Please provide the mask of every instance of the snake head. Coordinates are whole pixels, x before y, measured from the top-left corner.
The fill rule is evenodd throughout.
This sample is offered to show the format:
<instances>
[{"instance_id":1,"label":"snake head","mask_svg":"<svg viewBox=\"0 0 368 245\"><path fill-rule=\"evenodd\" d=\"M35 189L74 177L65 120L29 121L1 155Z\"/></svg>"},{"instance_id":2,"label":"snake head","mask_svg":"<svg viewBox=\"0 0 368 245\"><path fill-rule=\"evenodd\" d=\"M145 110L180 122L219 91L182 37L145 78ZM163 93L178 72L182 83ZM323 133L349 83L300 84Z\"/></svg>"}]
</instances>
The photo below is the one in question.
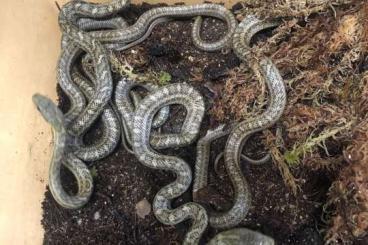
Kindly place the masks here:
<instances>
[{"instance_id":1,"label":"snake head","mask_svg":"<svg viewBox=\"0 0 368 245\"><path fill-rule=\"evenodd\" d=\"M208 244L209 245L245 245L243 244L252 245L275 245L274 239L270 237L256 231L251 230L244 228L236 228L221 232L214 237Z\"/></svg>"},{"instance_id":2,"label":"snake head","mask_svg":"<svg viewBox=\"0 0 368 245\"><path fill-rule=\"evenodd\" d=\"M53 101L45 96L37 93L32 96L32 98L33 102L36 106L38 110L46 121L49 123L58 131L62 130L64 127L64 118L63 114Z\"/></svg>"}]
</instances>

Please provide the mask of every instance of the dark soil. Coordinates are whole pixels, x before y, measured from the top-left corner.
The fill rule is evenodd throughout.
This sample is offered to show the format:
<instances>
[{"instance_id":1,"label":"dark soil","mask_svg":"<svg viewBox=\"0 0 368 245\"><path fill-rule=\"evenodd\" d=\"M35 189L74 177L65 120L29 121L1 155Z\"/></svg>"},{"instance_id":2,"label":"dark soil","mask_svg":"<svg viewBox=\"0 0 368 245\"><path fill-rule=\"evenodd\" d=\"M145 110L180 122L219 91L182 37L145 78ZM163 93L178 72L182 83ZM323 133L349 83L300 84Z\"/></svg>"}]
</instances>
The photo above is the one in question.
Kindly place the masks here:
<instances>
[{"instance_id":1,"label":"dark soil","mask_svg":"<svg viewBox=\"0 0 368 245\"><path fill-rule=\"evenodd\" d=\"M96 173L94 177L95 188L91 199L86 206L78 210L66 210L56 204L48 189L43 204L44 213L42 223L45 230L44 244L180 244L191 223L187 222L172 226L161 225L155 218L152 212L143 219L137 216L135 207L138 202L145 199L151 203L155 195L161 187L171 182L174 178L173 174L162 171L152 170L141 165L134 156L126 152L120 145L111 156L99 161L88 164ZM262 232L273 237L278 244L322 244L322 238L320 234L322 206L326 199L326 194L334 176L330 176L323 170L315 171L303 168L292 171L298 179L301 189L296 196L286 187L278 169L273 162L260 166L243 164L243 172L249 183L253 199L250 211L246 218L239 226L245 227ZM192 20L180 20L157 26L149 39L133 49L146 61L141 64L133 64L137 72L143 72L149 69L156 71L165 71L171 74L173 82L190 82L205 96L207 111L211 108L217 93L212 88L224 81L228 74L228 70L239 65L239 61L232 52L225 54L220 52L208 53L200 51L193 46L191 35ZM209 210L227 210L232 204L232 188L221 161L217 172L210 166L210 187L202 193L201 200ZM219 21L210 19L205 22L204 40L212 40L218 38L226 31L226 27ZM185 148L165 151L165 153L174 154L184 159L193 166L195 159L195 144ZM127 13L121 13L133 22L135 18L152 6L144 4L141 6L132 6ZM63 171L63 180L67 189L72 192L76 188L73 179L67 171ZM213 128L217 123L206 115L202 128L201 136L209 128ZM262 151L263 147L257 144L259 137L254 137L245 149ZM173 202L175 206L191 200L191 192L189 191ZM219 231L209 228L202 239L203 245ZM213 157L223 149L224 139L215 143L212 150ZM182 110L178 108L172 110L172 122L167 125L165 130L169 130ZM68 108L68 101L59 88L60 107L64 109ZM100 134L97 124L87 139ZM129 50L122 54L128 58L135 52Z\"/></svg>"}]
</instances>

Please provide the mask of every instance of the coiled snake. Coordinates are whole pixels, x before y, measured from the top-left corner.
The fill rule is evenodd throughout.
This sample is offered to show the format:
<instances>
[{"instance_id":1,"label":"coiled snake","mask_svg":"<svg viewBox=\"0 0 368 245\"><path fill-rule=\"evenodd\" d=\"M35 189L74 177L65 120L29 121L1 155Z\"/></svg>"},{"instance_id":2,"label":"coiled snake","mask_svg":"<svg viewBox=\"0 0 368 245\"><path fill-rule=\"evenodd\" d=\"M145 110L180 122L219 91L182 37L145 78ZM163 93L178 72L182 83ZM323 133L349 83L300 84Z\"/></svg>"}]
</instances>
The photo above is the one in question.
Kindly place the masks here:
<instances>
[{"instance_id":1,"label":"coiled snake","mask_svg":"<svg viewBox=\"0 0 368 245\"><path fill-rule=\"evenodd\" d=\"M240 164L240 160L241 152L246 141L251 135L255 133L271 126L277 121L283 112L286 102L286 94L282 78L270 59L266 58L260 58L253 67L259 71L268 86L270 96L270 100L268 108L262 115L239 123L228 128L219 128L209 133L197 146L196 177L195 177L193 194L195 199L198 191L207 185L207 169L209 158L209 144L215 139L230 133L226 143L224 153L226 170L233 185L234 189L234 201L231 209L223 213L211 214L209 221L211 226L219 228L233 227L241 222L245 217L249 209L251 198L248 185L241 171ZM234 51L239 58L244 61L251 61L249 44L252 36L260 30L279 25L277 21L262 21L254 16L247 16L239 25L236 30L233 39L233 47Z\"/></svg>"},{"instance_id":2,"label":"coiled snake","mask_svg":"<svg viewBox=\"0 0 368 245\"><path fill-rule=\"evenodd\" d=\"M193 142L199 131L200 126L204 113L204 103L201 95L189 85L185 84L171 84L145 97L137 109L134 117L133 134L133 150L141 163L151 168L173 171L176 175L176 180L163 188L157 193L153 202L153 210L155 215L160 222L169 225L173 225L183 221L189 218L193 220L192 226L186 235L183 244L197 244L202 234L207 226L207 213L203 207L195 203L186 203L175 209L171 209L171 200L179 196L189 188L192 179L191 170L188 164L178 157L161 155L151 148L150 141L151 126L153 118L157 111L162 107L174 104L178 104L183 105L186 109L186 117L179 134L166 135L172 139L168 141L175 142L179 146Z\"/></svg>"},{"instance_id":3,"label":"coiled snake","mask_svg":"<svg viewBox=\"0 0 368 245\"><path fill-rule=\"evenodd\" d=\"M79 208L88 202L90 196L91 196L93 188L93 182L91 174L85 164L68 151L68 137L65 126L64 116L57 106L52 101L46 97L38 94L35 94L32 99L37 108L46 121L52 126L54 134L54 148L49 170L49 187L52 194L55 199L61 206L72 209ZM65 192L61 184L60 173L61 164L63 164L70 170L77 180L78 186L78 192L75 196L71 196Z\"/></svg>"},{"instance_id":4,"label":"coiled snake","mask_svg":"<svg viewBox=\"0 0 368 245\"><path fill-rule=\"evenodd\" d=\"M277 69L268 58L261 58L255 67L266 81L270 96L269 108L261 116L235 124L225 130L219 129L214 131L215 135L204 140L205 144L230 132L224 151L226 169L234 187L235 194L233 207L225 213L207 215L207 211L199 204L190 202L174 209L171 208L171 200L179 196L189 188L192 178L191 170L188 164L178 157L162 155L156 149L187 146L197 138L204 112L204 104L202 96L189 84L173 84L160 88L149 88L150 93L140 101L136 99L135 105L128 99L131 88L137 84L125 78L118 83L114 103L110 100L113 91L112 78L106 48L123 50L130 47L145 39L156 24L168 21L176 17L197 17L192 31L193 43L202 50L213 51L232 46L238 57L245 61L250 55L249 43L251 36L260 30L268 27L275 26L275 22L262 22L254 17L247 18L236 28L236 21L232 13L220 5L208 4L185 6L162 7L150 10L143 14L134 25L130 26L120 17L109 20L98 19L114 14L127 6L129 2L125 0L116 0L106 4L93 4L80 1L74 1L67 4L60 10L59 23L64 34L63 43L63 52L58 63L58 80L63 90L67 93L72 105L67 114L63 115L57 107L47 98L38 94L34 95L33 100L42 115L54 128L55 142L53 157L50 166L50 189L56 201L65 208L79 208L87 202L92 192L93 186L92 178L86 166L80 159L91 161L107 156L115 147L119 139L119 121L116 115L115 103L121 117L123 131L141 163L151 168L173 171L177 177L175 181L164 187L157 193L153 202L154 215L164 224L173 225L190 218L193 223L184 240L184 244L197 244L208 223L217 228L234 227L245 217L250 205L250 196L247 183L241 172L239 164L242 149L249 136L256 132L271 126L281 115L286 102L285 88ZM228 32L224 37L214 43L207 43L200 39L200 32L202 21L201 15L216 17L227 22ZM161 126L168 114L167 107L173 104L180 104L186 108L186 116L180 134L152 132L152 128ZM86 148L79 140L101 113L107 134L100 143ZM223 241L228 241L235 236L253 243L258 239L271 245L272 239L245 229L220 233L209 244L219 244ZM75 196L70 196L63 190L60 180L60 167L63 163L75 176L78 182L79 190ZM76 71L71 69L83 49L92 60L94 67L94 75L88 75L92 83ZM196 171L206 174L208 147L198 153ZM202 181L194 187L199 189L206 185L206 178L200 175L195 178ZM112 30L98 30L106 27Z\"/></svg>"}]
</instances>

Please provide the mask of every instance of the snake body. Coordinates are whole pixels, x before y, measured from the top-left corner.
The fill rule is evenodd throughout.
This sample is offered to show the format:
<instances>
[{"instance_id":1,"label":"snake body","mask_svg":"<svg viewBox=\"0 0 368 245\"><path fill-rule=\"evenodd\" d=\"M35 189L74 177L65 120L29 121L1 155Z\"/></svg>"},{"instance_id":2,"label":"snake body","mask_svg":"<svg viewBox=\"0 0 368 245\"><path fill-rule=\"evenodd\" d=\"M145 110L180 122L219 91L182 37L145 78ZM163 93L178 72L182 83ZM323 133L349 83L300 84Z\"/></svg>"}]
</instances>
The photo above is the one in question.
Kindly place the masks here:
<instances>
[{"instance_id":1,"label":"snake body","mask_svg":"<svg viewBox=\"0 0 368 245\"><path fill-rule=\"evenodd\" d=\"M186 117L179 135L169 135L173 140L174 143L177 139L177 145L181 146L183 142L192 142L198 134L200 126L204 113L204 102L201 95L192 87L186 84L172 84L154 92L145 97L137 109L134 117L133 134L133 149L140 162L150 168L173 171L176 175L176 180L168 185L159 190L154 199L153 204L153 210L155 215L160 222L169 225L173 225L181 222L189 218L193 220L192 226L186 235L183 244L198 244L201 235L207 226L207 213L203 207L195 203L186 203L175 209L171 209L171 200L179 196L186 191L191 183L191 170L188 164L180 158L172 156L161 155L151 148L150 142L151 128L153 118L159 109L168 105L177 104L183 105L186 109Z\"/></svg>"},{"instance_id":2,"label":"snake body","mask_svg":"<svg viewBox=\"0 0 368 245\"><path fill-rule=\"evenodd\" d=\"M234 187L235 194L233 207L224 213L212 214L208 218L207 211L200 205L191 201L173 209L171 205L172 199L177 198L189 188L192 178L191 169L185 161L177 157L160 154L155 150L176 147L182 147L192 143L197 138L204 113L204 102L202 96L189 84L172 84L159 88L147 87L150 93L142 99L133 94L133 103L129 97L132 89L137 84L124 78L118 84L115 95L115 101L120 117L116 116L111 99L113 89L112 78L106 48L121 49L130 48L148 37L155 25L168 21L172 18L197 17L192 30L193 42L197 48L207 51L214 51L233 45L235 54L244 61L249 55L249 43L252 35L267 26L273 26L273 23L261 24L258 19L247 18L237 27L237 23L232 13L221 5L209 4L163 7L152 9L144 13L132 26L128 26L123 18L102 19L115 14L130 3L126 0L115 0L110 3L102 4L95 4L78 1L69 2L60 10L59 23L64 35L62 45L63 51L58 64L58 82L71 100L71 108L65 116L49 99L37 94L32 99L43 116L53 127L55 135L54 152L50 167L50 189L56 201L65 208L79 208L87 202L92 192L93 187L92 178L87 167L80 159L88 161L99 159L111 153L119 141L119 119L121 116L123 132L134 153L142 164L150 168L171 171L176 174L176 180L160 189L153 200L153 211L159 221L168 225L175 225L187 219L192 219L192 225L184 240L184 244L197 244L208 223L217 228L234 227L245 217L250 205L250 197L248 185L240 169L239 163L242 149L246 140L254 133L271 126L281 115L287 99L282 79L276 68L268 58L261 58L255 69L259 69L268 86L270 97L270 104L265 113L258 117L235 124L228 129L215 130L213 135L203 139L206 144L214 139L229 134L224 153L226 169ZM201 41L200 32L202 21L201 15L222 19L227 23L228 33L219 40L211 43ZM186 112L186 116L180 133L163 133L151 130L161 126L168 118L168 107L174 104L184 105ZM79 140L101 114L105 135L101 142L89 147L80 142L75 144L76 139ZM217 235L210 243L229 241L236 236L251 242L257 241L270 242L266 237L261 238L246 230L234 230ZM68 195L62 187L60 179L60 167L63 163L76 177L79 189L75 196ZM73 64L84 50L92 61L95 69L87 74L92 83L80 74L70 70ZM208 148L204 148L196 162L208 162ZM202 182L208 181L202 178Z\"/></svg>"},{"instance_id":3,"label":"snake body","mask_svg":"<svg viewBox=\"0 0 368 245\"><path fill-rule=\"evenodd\" d=\"M223 6L216 4L197 4L199 5L183 6L175 6L154 8L146 12L142 15L139 18L133 25L125 29L120 29L109 31L96 31L90 34L102 43L128 43L138 39L145 34L151 23L156 19L164 17L181 18L202 15L218 18L224 20L228 26L228 32L224 37L217 41L212 43L207 43L202 41L199 35L194 35L194 43L197 47L206 51L213 51L218 50L230 43L236 26L236 20L233 14ZM86 8L87 5L82 3L76 3L74 9L77 10L81 9L82 7ZM196 30L200 30L199 24L202 22L198 22L195 24Z\"/></svg>"},{"instance_id":4,"label":"snake body","mask_svg":"<svg viewBox=\"0 0 368 245\"><path fill-rule=\"evenodd\" d=\"M126 50L135 46L141 43L149 37L155 27L160 24L163 23L171 21L173 19L166 17L160 17L162 18L158 18L153 21L150 24L145 34L138 39L127 44L122 45L121 43L113 44L115 43L109 44L108 44L105 46L112 50L121 51Z\"/></svg>"},{"instance_id":5,"label":"snake body","mask_svg":"<svg viewBox=\"0 0 368 245\"><path fill-rule=\"evenodd\" d=\"M210 241L207 245L274 245L275 243L273 239L272 238L257 232L244 228L235 228L237 229L233 229L225 231L224 231L218 234L213 238Z\"/></svg>"},{"instance_id":6,"label":"snake body","mask_svg":"<svg viewBox=\"0 0 368 245\"><path fill-rule=\"evenodd\" d=\"M234 199L233 206L230 210L223 214L214 215L210 220L211 225L218 227L230 227L236 225L243 219L249 210L250 198L249 188L240 168L240 156L244 145L249 136L255 133L271 126L277 121L283 112L286 102L286 94L283 80L277 69L269 58L261 58L257 68L266 82L269 92L269 105L267 109L262 115L239 123L231 132L225 146L224 156L225 158L225 166L228 174L233 185L235 194ZM249 44L250 38L244 38L254 32L251 31L247 32L248 28L252 23L253 27L257 23L263 23L255 18L249 19L245 18L239 25L234 34L233 41L233 47L234 51L244 62L248 57Z\"/></svg>"},{"instance_id":7,"label":"snake body","mask_svg":"<svg viewBox=\"0 0 368 245\"><path fill-rule=\"evenodd\" d=\"M74 154L79 158L84 161L95 161L103 158L107 156L115 149L119 142L120 138L120 122L116 111L114 111L113 106L110 102L102 112L101 116L102 128L102 132L103 134L100 140L91 144L86 146L81 138L79 143L74 146L75 149ZM83 76L77 71L73 71L72 76L74 83L78 86L89 100L93 95L94 91L93 85Z\"/></svg>"},{"instance_id":8,"label":"snake body","mask_svg":"<svg viewBox=\"0 0 368 245\"><path fill-rule=\"evenodd\" d=\"M93 188L93 183L91 174L85 164L71 153L67 150L68 138L65 126L64 115L52 101L46 97L36 93L32 98L34 103L46 121L52 126L54 134L54 144L53 153L49 169L49 187L52 194L57 203L59 203L62 207L74 209L79 208L89 201ZM76 195L72 196L66 193L61 184L60 174L60 170L62 163L70 170L77 180L78 186L78 192Z\"/></svg>"},{"instance_id":9,"label":"snake body","mask_svg":"<svg viewBox=\"0 0 368 245\"><path fill-rule=\"evenodd\" d=\"M269 58L262 58L260 61L260 72L266 81L270 95L270 102L269 106L263 115L252 119L241 122L232 130L226 143L224 153L226 170L234 187L234 200L232 208L226 212L221 214L216 214L210 217L210 224L215 227L232 227L240 223L245 217L249 209L251 198L248 185L241 171L240 164L240 158L241 152L246 141L251 135L255 133L271 126L275 123L282 114L286 101L286 94L283 81L277 69Z\"/></svg>"},{"instance_id":10,"label":"snake body","mask_svg":"<svg viewBox=\"0 0 368 245\"><path fill-rule=\"evenodd\" d=\"M68 125L79 116L78 115L82 112L85 107L86 103L85 97L78 87L72 82L71 74L72 73L68 72L78 56L81 52L80 48L73 43L66 40L64 45L66 45L61 54L58 61L57 77L58 83L63 91L65 92L70 102L71 107L68 111L65 116L65 120Z\"/></svg>"},{"instance_id":11,"label":"snake body","mask_svg":"<svg viewBox=\"0 0 368 245\"><path fill-rule=\"evenodd\" d=\"M236 124L229 128L220 127L210 132L203 138L199 142L197 146L196 175L194 183L193 196L196 201L198 191L207 185L207 175L210 145L212 141L225 135L230 134L227 140L224 153L226 169L234 188L234 201L231 209L223 213L215 213L210 216L209 222L211 226L218 228L232 227L240 223L245 217L249 209L251 198L248 185L241 171L240 164L241 153L246 140L253 134L271 126L279 119L284 109L286 101L286 94L282 78L270 59L266 58L261 58L257 66L254 66L260 73L266 82L270 95L270 102L267 110L260 116ZM254 16L247 16L239 25L235 31L233 39L233 48L235 53L241 60L246 61L250 60L250 41L253 35L261 30L276 26L280 23L276 21L262 21Z\"/></svg>"},{"instance_id":12,"label":"snake body","mask_svg":"<svg viewBox=\"0 0 368 245\"><path fill-rule=\"evenodd\" d=\"M85 31L91 31L103 29L111 29L124 28L128 27L128 24L123 18L119 17L114 17L116 18L112 18L104 20L88 18L79 18L77 21L78 28Z\"/></svg>"},{"instance_id":13,"label":"snake body","mask_svg":"<svg viewBox=\"0 0 368 245\"><path fill-rule=\"evenodd\" d=\"M82 17L91 17L96 18L108 16L121 10L128 3L125 1L116 1L106 4L94 4L77 1L73 1L66 4L61 10L59 16L59 24L64 34L92 57L95 67L95 74L97 83L94 91L95 91L88 104L78 116L71 124L69 129L70 133L77 136L83 134L92 124L99 115L111 98L112 90L112 80L110 68L105 47L88 33L84 31L79 30L76 25L78 18ZM59 67L61 70L63 67Z\"/></svg>"},{"instance_id":14,"label":"snake body","mask_svg":"<svg viewBox=\"0 0 368 245\"><path fill-rule=\"evenodd\" d=\"M199 15L207 15L222 19L227 22L229 29L228 33L220 40L213 43L203 43L203 45L198 45L200 42L199 34L195 39L195 44L202 47L205 50L211 51L220 49L229 43L236 25L236 21L231 12L222 6L214 4L207 4L188 6L180 6L156 8L148 11L143 14L134 25L124 28L100 31L94 31L87 33L80 31L77 27L81 26L87 29L95 29L96 24L89 20L86 24L83 18L101 18L116 13L127 6L130 2L123 0L115 0L110 3L102 4L93 4L80 1L72 1L62 7L59 17L59 24L65 35L75 42L86 51L91 52L95 55L94 60L96 64L96 74L101 74L97 79L98 83L95 92L86 108L80 113L74 113L78 114L77 118L72 117L73 121L70 127L71 134L76 135L82 135L97 117L108 100L111 95L111 75L108 69L105 69L108 64L102 57L106 57L104 49L97 40L103 42L125 43L137 41L146 33L146 31L155 20L160 19L165 20L166 17L185 17ZM61 59L58 71L63 71L65 62ZM74 97L70 96L73 105L76 105ZM124 22L118 19L118 24L123 25ZM101 25L107 23L101 21ZM60 75L65 76L65 72Z\"/></svg>"}]
</instances>

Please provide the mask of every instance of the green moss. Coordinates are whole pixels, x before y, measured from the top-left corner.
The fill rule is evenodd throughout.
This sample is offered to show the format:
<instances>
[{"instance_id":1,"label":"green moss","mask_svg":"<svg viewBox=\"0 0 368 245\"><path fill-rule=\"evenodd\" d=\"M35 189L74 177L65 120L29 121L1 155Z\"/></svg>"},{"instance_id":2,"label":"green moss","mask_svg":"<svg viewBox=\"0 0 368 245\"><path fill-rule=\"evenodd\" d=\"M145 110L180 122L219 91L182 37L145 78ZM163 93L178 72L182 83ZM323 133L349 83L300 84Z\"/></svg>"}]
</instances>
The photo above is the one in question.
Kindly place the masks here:
<instances>
[{"instance_id":1,"label":"green moss","mask_svg":"<svg viewBox=\"0 0 368 245\"><path fill-rule=\"evenodd\" d=\"M324 142L329 138L334 136L338 133L346 129L350 128L350 127L353 123L353 121L351 121L342 126L330 129L330 128L325 130L318 135L319 136L315 136L311 135L304 143L298 143L294 145L292 150L289 150L284 153L284 158L288 165L291 166L298 165L305 154L314 150L316 146L318 146L322 147L327 151Z\"/></svg>"},{"instance_id":2,"label":"green moss","mask_svg":"<svg viewBox=\"0 0 368 245\"><path fill-rule=\"evenodd\" d=\"M159 85L164 86L162 85L166 85L171 81L172 77L169 73L162 71L159 73L159 77L158 81Z\"/></svg>"},{"instance_id":3,"label":"green moss","mask_svg":"<svg viewBox=\"0 0 368 245\"><path fill-rule=\"evenodd\" d=\"M94 178L98 176L98 172L96 167L94 165L90 170L91 176Z\"/></svg>"}]
</instances>

